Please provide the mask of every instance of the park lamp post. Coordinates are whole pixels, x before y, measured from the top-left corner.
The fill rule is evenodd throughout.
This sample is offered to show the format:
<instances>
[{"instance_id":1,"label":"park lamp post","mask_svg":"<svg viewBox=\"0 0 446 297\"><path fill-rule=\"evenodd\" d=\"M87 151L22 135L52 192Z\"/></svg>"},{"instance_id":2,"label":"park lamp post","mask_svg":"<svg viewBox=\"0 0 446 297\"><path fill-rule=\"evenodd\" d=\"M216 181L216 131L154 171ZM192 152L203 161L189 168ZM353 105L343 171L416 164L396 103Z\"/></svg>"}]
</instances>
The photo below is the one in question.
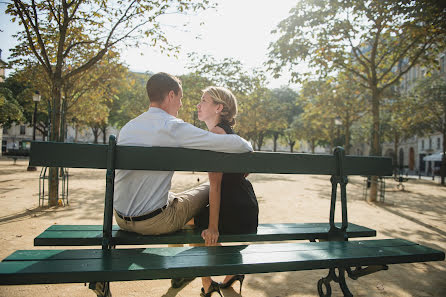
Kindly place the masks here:
<instances>
[{"instance_id":1,"label":"park lamp post","mask_svg":"<svg viewBox=\"0 0 446 297\"><path fill-rule=\"evenodd\" d=\"M343 143L340 140L340 128L342 125L342 121L340 117L341 116L336 116L336 118L334 120L335 125L337 128L337 139L336 137L337 141L336 140L337 144L337 145L341 145Z\"/></svg>"},{"instance_id":2,"label":"park lamp post","mask_svg":"<svg viewBox=\"0 0 446 297\"><path fill-rule=\"evenodd\" d=\"M41 96L39 92L40 91L36 91L33 95L33 100L35 104L34 108L33 125L33 139L31 140L35 141L36 127L37 108L38 101L39 103L41 99ZM37 170L36 167L32 166L28 166L27 171L35 171Z\"/></svg>"}]
</instances>

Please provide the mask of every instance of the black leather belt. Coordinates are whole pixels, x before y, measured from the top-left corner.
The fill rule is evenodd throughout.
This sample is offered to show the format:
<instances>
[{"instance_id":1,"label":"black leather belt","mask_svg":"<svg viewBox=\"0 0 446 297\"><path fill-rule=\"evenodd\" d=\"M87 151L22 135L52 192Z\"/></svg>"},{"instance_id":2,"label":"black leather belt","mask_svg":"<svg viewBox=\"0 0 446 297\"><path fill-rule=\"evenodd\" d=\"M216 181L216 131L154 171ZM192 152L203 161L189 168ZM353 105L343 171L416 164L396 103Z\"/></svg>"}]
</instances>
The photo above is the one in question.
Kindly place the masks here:
<instances>
[{"instance_id":1,"label":"black leather belt","mask_svg":"<svg viewBox=\"0 0 446 297\"><path fill-rule=\"evenodd\" d=\"M154 217L162 212L167 206L166 204L165 206L164 206L149 213L141 216L133 216L135 217L128 216L124 216L120 214L120 213L116 211L116 214L122 219L128 221L141 221L149 219Z\"/></svg>"}]
</instances>

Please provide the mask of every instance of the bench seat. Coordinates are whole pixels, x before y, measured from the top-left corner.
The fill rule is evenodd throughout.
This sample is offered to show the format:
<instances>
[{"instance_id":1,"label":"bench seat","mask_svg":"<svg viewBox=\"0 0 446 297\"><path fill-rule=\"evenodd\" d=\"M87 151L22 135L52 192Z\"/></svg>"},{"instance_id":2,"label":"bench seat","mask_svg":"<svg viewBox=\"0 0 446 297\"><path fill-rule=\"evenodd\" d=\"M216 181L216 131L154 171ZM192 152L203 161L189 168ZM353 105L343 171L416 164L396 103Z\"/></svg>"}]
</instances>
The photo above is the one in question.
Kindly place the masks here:
<instances>
[{"instance_id":1,"label":"bench seat","mask_svg":"<svg viewBox=\"0 0 446 297\"><path fill-rule=\"evenodd\" d=\"M292 223L270 224L260 224L256 234L246 234L220 235L219 242L247 242L270 241L297 240L306 240L327 239L330 227L328 221L327 223ZM103 225L52 225L34 239L34 246L93 246L102 244L103 229ZM120 230L118 225L112 226L112 245L163 244L199 243L203 242L200 229L183 229L172 234L152 236L146 236ZM364 237L372 237L376 236L376 231L372 229L354 224L349 223L347 233L349 238ZM336 226L340 227L342 223L337 223Z\"/></svg>"},{"instance_id":2,"label":"bench seat","mask_svg":"<svg viewBox=\"0 0 446 297\"><path fill-rule=\"evenodd\" d=\"M243 274L321 269L336 267L353 267L367 265L379 265L444 260L445 254L440 251L401 239L376 240L337 242L320 242L260 244L233 246L201 247L140 248L104 250L98 249L64 250L24 250L16 251L0 263L0 285L67 283L78 283L96 281L119 281L161 279L180 277L192 277L212 275Z\"/></svg>"}]
</instances>

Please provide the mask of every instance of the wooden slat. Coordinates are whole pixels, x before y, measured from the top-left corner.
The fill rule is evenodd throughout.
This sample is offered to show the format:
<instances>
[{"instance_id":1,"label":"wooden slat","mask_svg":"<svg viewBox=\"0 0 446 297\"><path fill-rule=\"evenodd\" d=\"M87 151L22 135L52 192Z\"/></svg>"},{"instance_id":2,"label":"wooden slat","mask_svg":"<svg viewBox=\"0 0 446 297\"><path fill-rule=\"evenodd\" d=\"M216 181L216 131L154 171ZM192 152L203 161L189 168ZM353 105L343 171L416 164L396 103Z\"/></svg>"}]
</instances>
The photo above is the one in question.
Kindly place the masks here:
<instances>
[{"instance_id":1,"label":"wooden slat","mask_svg":"<svg viewBox=\"0 0 446 297\"><path fill-rule=\"evenodd\" d=\"M256 273L321 269L340 266L375 265L419 262L444 260L445 253L407 241L398 239L336 242L269 244L242 246L165 248L101 250L47 250L17 251L0 263L0 285L82 282L99 281L119 281L219 275L241 273L245 274Z\"/></svg>"},{"instance_id":2,"label":"wooden slat","mask_svg":"<svg viewBox=\"0 0 446 297\"><path fill-rule=\"evenodd\" d=\"M238 154L221 153L209 151L180 148L150 147L117 146L116 163L116 169L153 170L167 171L171 170L178 171L201 171L206 172L210 171L233 172L272 173L314 174L331 175L335 173L335 160L333 155L299 154L258 152ZM106 145L40 142L32 142L30 166L52 166L82 168L106 168ZM392 174L392 162L390 158L376 157L368 157L346 156L344 166L344 174L349 175L372 175L387 176Z\"/></svg>"},{"instance_id":3,"label":"wooden slat","mask_svg":"<svg viewBox=\"0 0 446 297\"><path fill-rule=\"evenodd\" d=\"M292 223L288 224L261 224L259 225L257 234L248 234L220 235L219 242L248 242L271 241L296 240L303 240L326 239L329 229L329 223L309 223L295 224ZM46 230L34 239L34 246L89 246L100 245L102 241L102 225L53 225ZM184 229L174 233L165 235L150 236L146 236L124 231L120 231L118 226L114 225L112 233L112 243L116 245L160 244L202 243L201 233L201 229ZM364 237L371 237L376 236L376 231L365 227L353 224L349 224L347 231L349 238ZM335 224L340 227L340 223Z\"/></svg>"},{"instance_id":4,"label":"wooden slat","mask_svg":"<svg viewBox=\"0 0 446 297\"><path fill-rule=\"evenodd\" d=\"M107 145L99 144L60 143L56 142L32 142L30 153L30 166L60 167L73 168L89 168L106 169Z\"/></svg>"}]
</instances>

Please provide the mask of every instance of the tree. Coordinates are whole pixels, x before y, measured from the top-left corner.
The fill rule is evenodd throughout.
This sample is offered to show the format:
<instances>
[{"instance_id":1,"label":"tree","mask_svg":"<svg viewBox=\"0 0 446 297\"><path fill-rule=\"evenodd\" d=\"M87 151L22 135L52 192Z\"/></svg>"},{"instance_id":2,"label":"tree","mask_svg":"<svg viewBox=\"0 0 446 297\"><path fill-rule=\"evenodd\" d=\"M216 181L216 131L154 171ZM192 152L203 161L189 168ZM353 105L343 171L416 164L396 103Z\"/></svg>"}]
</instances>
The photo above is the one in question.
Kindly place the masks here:
<instances>
[{"instance_id":1,"label":"tree","mask_svg":"<svg viewBox=\"0 0 446 297\"><path fill-rule=\"evenodd\" d=\"M52 114L51 139L56 141L60 140L60 135L62 108L62 90L67 81L89 69L104 57L108 52L119 44L131 40L138 45L143 35L153 46L159 46L161 50L170 52L179 48L169 44L160 24L159 17L167 13L178 12L196 11L209 7L209 0L199 1L178 0L171 2L148 1L140 0L111 2L106 0L102 1L83 0L61 1L26 1L14 0L5 11L21 24L24 30L18 35L20 43L13 51L13 55L16 59L16 63L25 64L33 60L41 65L51 85L50 93ZM49 205L57 205L58 197L58 169L50 169L49 180Z\"/></svg>"},{"instance_id":2,"label":"tree","mask_svg":"<svg viewBox=\"0 0 446 297\"><path fill-rule=\"evenodd\" d=\"M116 127L120 128L132 119L136 117L147 110L149 106L149 100L147 95L145 86L148 79L151 74L149 73L142 73L128 72L122 82L123 83L119 88L118 93L114 96L112 105L110 109L109 122Z\"/></svg>"},{"instance_id":3,"label":"tree","mask_svg":"<svg viewBox=\"0 0 446 297\"><path fill-rule=\"evenodd\" d=\"M307 81L303 84L299 99L299 103L303 108L303 113L296 117L294 119L292 126L298 139L308 141L311 147L312 153L314 153L316 145L329 145L333 147L335 142L334 121L336 114L334 111L332 98L333 96L332 87L329 81L319 80Z\"/></svg>"},{"instance_id":4,"label":"tree","mask_svg":"<svg viewBox=\"0 0 446 297\"><path fill-rule=\"evenodd\" d=\"M15 98L13 92L10 88L9 82L8 78L5 82L0 83L0 126L4 126L8 127L12 122L21 120L23 116L23 110Z\"/></svg>"},{"instance_id":5,"label":"tree","mask_svg":"<svg viewBox=\"0 0 446 297\"><path fill-rule=\"evenodd\" d=\"M206 127L204 123L201 123L198 119L197 106L201 99L202 95L202 90L209 86L213 84L208 78L202 76L198 73L190 73L185 75L179 76L182 82L183 90L183 96L182 103L183 105L179 112L179 117L185 121L190 123L197 127L204 128Z\"/></svg>"},{"instance_id":6,"label":"tree","mask_svg":"<svg viewBox=\"0 0 446 297\"><path fill-rule=\"evenodd\" d=\"M436 74L419 81L415 87L410 98L410 103L406 105L408 121L411 129L419 134L426 133L441 132L443 136L443 142L442 146L443 154L441 168L441 184L445 186L446 166L446 76L443 74Z\"/></svg>"},{"instance_id":7,"label":"tree","mask_svg":"<svg viewBox=\"0 0 446 297\"><path fill-rule=\"evenodd\" d=\"M346 72L340 72L336 77L333 83L332 89L334 94L326 97L331 101L331 104L322 105L326 108L329 107L333 107L333 111L336 116L338 116L342 123L344 139L343 143L340 145L344 145L346 154L350 154L351 142L350 144L351 134L351 129L352 125L363 117L365 113L369 111L367 103L368 96L365 93L363 88L355 81L350 73ZM326 110L327 114L331 112L330 110Z\"/></svg>"},{"instance_id":8,"label":"tree","mask_svg":"<svg viewBox=\"0 0 446 297\"><path fill-rule=\"evenodd\" d=\"M292 126L291 124L291 126L283 131L283 138L284 138L287 145L289 145L290 151L292 153L293 153L296 142L296 140L298 137L298 135L296 135L297 127L296 125Z\"/></svg>"},{"instance_id":9,"label":"tree","mask_svg":"<svg viewBox=\"0 0 446 297\"><path fill-rule=\"evenodd\" d=\"M282 87L271 90L270 99L267 106L267 111L265 115L268 121L268 132L273 138L273 151L277 151L277 143L279 136L289 137L292 135L289 133L285 136L285 130L290 128L294 118L295 117L302 112L302 108L297 103L298 94L293 90L288 87ZM289 141L286 143L290 145Z\"/></svg>"},{"instance_id":10,"label":"tree","mask_svg":"<svg viewBox=\"0 0 446 297\"><path fill-rule=\"evenodd\" d=\"M253 141L254 146L256 150L260 151L263 145L266 136L268 132L270 123L269 119L272 115L268 115L270 104L270 90L263 86L264 82L262 79L257 78L253 78L253 83L251 91L247 94L241 94L238 98L239 103L238 130L237 128L239 134Z\"/></svg>"},{"instance_id":11,"label":"tree","mask_svg":"<svg viewBox=\"0 0 446 297\"><path fill-rule=\"evenodd\" d=\"M17 70L7 78L14 87L14 91L17 101L23 109L23 118L21 119L25 124L32 125L34 122L34 108L35 104L32 100L33 94L37 91L41 94L41 100L37 103L36 124L36 130L40 132L45 140L48 136L50 127L49 111L50 101L50 87L46 78L40 65L29 63L28 65L19 70Z\"/></svg>"},{"instance_id":12,"label":"tree","mask_svg":"<svg viewBox=\"0 0 446 297\"><path fill-rule=\"evenodd\" d=\"M108 120L113 101L121 89L129 87L125 79L127 75L127 68L122 65L119 61L119 56L116 52L110 51L105 57L91 68L81 75L74 77L64 86L63 93L64 95L63 100L66 106L65 115L66 118L65 127L68 122L76 122L76 128L83 125L91 128L95 138L94 142L98 143L98 138L101 132L103 137L102 141L106 144L106 130L109 122ZM61 140L65 136L61 134Z\"/></svg>"},{"instance_id":13,"label":"tree","mask_svg":"<svg viewBox=\"0 0 446 297\"><path fill-rule=\"evenodd\" d=\"M393 159L395 175L397 167L398 168L402 169L403 164L400 164L399 159L399 152L398 148L401 142L411 137L416 134L412 127L411 118L411 114L419 111L416 109L411 109L415 106L410 105L410 101L407 95L401 94L397 88L392 88L383 94L383 99L381 121L381 132L380 134L383 140L393 142L394 146L394 152Z\"/></svg>"},{"instance_id":14,"label":"tree","mask_svg":"<svg viewBox=\"0 0 446 297\"><path fill-rule=\"evenodd\" d=\"M265 86L266 79L264 73L257 69L250 71L246 70L240 61L230 58L225 58L221 62L208 55L200 56L191 53L189 69L194 69L193 75L204 78L211 84L228 88L237 98L239 110L238 114L236 130L242 136L253 141L256 148L260 150L268 130L268 121L266 116L270 95L269 91Z\"/></svg>"},{"instance_id":15,"label":"tree","mask_svg":"<svg viewBox=\"0 0 446 297\"><path fill-rule=\"evenodd\" d=\"M280 35L277 41L270 46L269 69L278 75L287 65L295 81L300 81L301 77L296 68L301 62L307 62L311 69L306 74L317 74L322 75L342 69L351 72L371 95L371 110L373 117L372 155L380 155L380 105L383 92L395 83L416 64L433 63L437 53L445 48L446 25L444 9L431 1L378 1L374 0L362 1L332 1L328 0L316 1L307 0L298 2L288 18L282 21L274 32ZM373 182L368 201L376 201L377 189Z\"/></svg>"}]
</instances>

